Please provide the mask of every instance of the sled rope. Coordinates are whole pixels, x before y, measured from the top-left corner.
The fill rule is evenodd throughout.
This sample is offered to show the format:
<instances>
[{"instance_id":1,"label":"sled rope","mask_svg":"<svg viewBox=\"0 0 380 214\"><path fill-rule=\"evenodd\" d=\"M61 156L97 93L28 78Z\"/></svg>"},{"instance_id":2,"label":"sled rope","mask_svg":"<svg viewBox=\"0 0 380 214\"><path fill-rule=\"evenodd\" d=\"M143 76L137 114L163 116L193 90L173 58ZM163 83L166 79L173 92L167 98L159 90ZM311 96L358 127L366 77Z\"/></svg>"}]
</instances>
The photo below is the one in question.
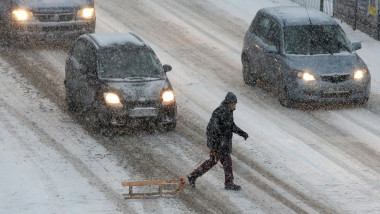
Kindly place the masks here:
<instances>
[{"instance_id":1,"label":"sled rope","mask_svg":"<svg viewBox=\"0 0 380 214\"><path fill-rule=\"evenodd\" d=\"M201 164L204 160L212 151L211 149L197 164L193 167L191 171L182 178L183 179L187 178L187 176L188 176Z\"/></svg>"}]
</instances>

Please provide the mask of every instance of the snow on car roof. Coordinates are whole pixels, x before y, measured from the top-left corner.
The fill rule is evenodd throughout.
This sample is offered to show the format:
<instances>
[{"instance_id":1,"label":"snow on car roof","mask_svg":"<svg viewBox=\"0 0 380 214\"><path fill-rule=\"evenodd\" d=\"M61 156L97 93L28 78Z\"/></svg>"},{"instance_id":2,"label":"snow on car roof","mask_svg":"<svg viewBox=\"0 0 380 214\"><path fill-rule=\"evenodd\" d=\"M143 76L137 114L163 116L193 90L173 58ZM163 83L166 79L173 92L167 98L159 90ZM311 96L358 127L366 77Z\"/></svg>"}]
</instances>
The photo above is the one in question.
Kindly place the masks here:
<instances>
[{"instance_id":1,"label":"snow on car roof","mask_svg":"<svg viewBox=\"0 0 380 214\"><path fill-rule=\"evenodd\" d=\"M93 34L88 35L96 42L98 46L102 47L106 47L123 45L127 45L144 46L145 44L142 40L135 35L130 33L97 33Z\"/></svg>"},{"instance_id":2,"label":"snow on car roof","mask_svg":"<svg viewBox=\"0 0 380 214\"><path fill-rule=\"evenodd\" d=\"M334 19L333 19L329 16L326 14L315 9L302 7L298 6L286 6L284 7L274 7L261 9L261 11L267 14L269 14L281 20L285 26L298 25L309 25L311 21L311 23L316 25L329 24L337 24Z\"/></svg>"},{"instance_id":3,"label":"snow on car roof","mask_svg":"<svg viewBox=\"0 0 380 214\"><path fill-rule=\"evenodd\" d=\"M80 7L86 5L93 5L95 1L91 0L15 0L14 2L19 6L37 8L42 8L61 7Z\"/></svg>"}]
</instances>

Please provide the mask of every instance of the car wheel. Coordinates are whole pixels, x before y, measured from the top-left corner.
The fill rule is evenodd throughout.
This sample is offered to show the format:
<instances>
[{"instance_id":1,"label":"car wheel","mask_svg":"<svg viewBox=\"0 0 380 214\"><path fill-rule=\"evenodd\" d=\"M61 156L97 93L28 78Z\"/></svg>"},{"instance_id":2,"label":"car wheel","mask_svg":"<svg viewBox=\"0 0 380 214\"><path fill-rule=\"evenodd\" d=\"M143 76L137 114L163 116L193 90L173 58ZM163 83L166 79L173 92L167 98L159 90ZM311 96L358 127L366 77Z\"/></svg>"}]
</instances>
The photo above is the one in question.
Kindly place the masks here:
<instances>
[{"instance_id":1,"label":"car wheel","mask_svg":"<svg viewBox=\"0 0 380 214\"><path fill-rule=\"evenodd\" d=\"M175 130L177 122L176 124L176 122L173 122L163 125L164 130L168 132L173 131Z\"/></svg>"},{"instance_id":2,"label":"car wheel","mask_svg":"<svg viewBox=\"0 0 380 214\"><path fill-rule=\"evenodd\" d=\"M253 86L255 86L257 81L257 77L256 72L251 71L253 70L248 59L246 55L243 55L242 59L243 75L244 82L248 85Z\"/></svg>"},{"instance_id":3,"label":"car wheel","mask_svg":"<svg viewBox=\"0 0 380 214\"><path fill-rule=\"evenodd\" d=\"M68 91L66 91L66 101L68 110L72 112L76 112L78 110L78 106L70 99L70 96Z\"/></svg>"},{"instance_id":4,"label":"car wheel","mask_svg":"<svg viewBox=\"0 0 380 214\"><path fill-rule=\"evenodd\" d=\"M284 78L281 78L281 79L278 85L278 97L279 101L282 106L290 108L294 106L294 102L292 98L289 96L289 92L286 84Z\"/></svg>"},{"instance_id":5,"label":"car wheel","mask_svg":"<svg viewBox=\"0 0 380 214\"><path fill-rule=\"evenodd\" d=\"M363 98L359 100L358 100L357 104L361 106L366 104L368 102L369 98L370 97L367 97Z\"/></svg>"},{"instance_id":6,"label":"car wheel","mask_svg":"<svg viewBox=\"0 0 380 214\"><path fill-rule=\"evenodd\" d=\"M19 37L14 36L10 36L8 35L2 38L4 39L1 40L1 44L6 47L19 46L22 44L18 38Z\"/></svg>"},{"instance_id":7,"label":"car wheel","mask_svg":"<svg viewBox=\"0 0 380 214\"><path fill-rule=\"evenodd\" d=\"M89 118L89 122L91 125L92 130L104 136L109 136L113 135L113 131L107 118L105 118L96 110L90 110L86 112L87 117Z\"/></svg>"}]
</instances>

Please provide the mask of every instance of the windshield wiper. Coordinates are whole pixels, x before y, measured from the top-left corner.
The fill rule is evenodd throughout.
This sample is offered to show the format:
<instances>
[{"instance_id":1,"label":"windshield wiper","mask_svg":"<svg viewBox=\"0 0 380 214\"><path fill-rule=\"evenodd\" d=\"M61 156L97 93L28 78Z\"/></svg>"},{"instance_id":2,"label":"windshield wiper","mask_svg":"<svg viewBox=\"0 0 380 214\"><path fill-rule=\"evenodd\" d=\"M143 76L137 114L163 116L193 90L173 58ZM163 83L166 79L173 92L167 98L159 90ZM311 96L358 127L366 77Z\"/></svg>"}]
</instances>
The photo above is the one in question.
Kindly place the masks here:
<instances>
[{"instance_id":1,"label":"windshield wiper","mask_svg":"<svg viewBox=\"0 0 380 214\"><path fill-rule=\"evenodd\" d=\"M333 41L337 41L337 45L340 47L344 48L345 49L349 52L352 53L352 51L345 45L340 41L337 39L336 38L334 35L327 34L327 38L333 40Z\"/></svg>"},{"instance_id":2,"label":"windshield wiper","mask_svg":"<svg viewBox=\"0 0 380 214\"><path fill-rule=\"evenodd\" d=\"M126 77L122 79L132 80L143 81L145 82L150 81L164 79L160 77L148 76L134 76L130 77Z\"/></svg>"},{"instance_id":3,"label":"windshield wiper","mask_svg":"<svg viewBox=\"0 0 380 214\"><path fill-rule=\"evenodd\" d=\"M128 76L130 77L126 77L124 78L128 78L137 79L145 78L148 76Z\"/></svg>"},{"instance_id":4,"label":"windshield wiper","mask_svg":"<svg viewBox=\"0 0 380 214\"><path fill-rule=\"evenodd\" d=\"M324 49L324 50L332 55L333 55L333 52L325 47L325 46L319 43L319 41L315 40L307 31L301 28L299 28L303 31L304 31L309 38L310 39L315 43ZM312 55L313 54L309 53L310 54Z\"/></svg>"}]
</instances>

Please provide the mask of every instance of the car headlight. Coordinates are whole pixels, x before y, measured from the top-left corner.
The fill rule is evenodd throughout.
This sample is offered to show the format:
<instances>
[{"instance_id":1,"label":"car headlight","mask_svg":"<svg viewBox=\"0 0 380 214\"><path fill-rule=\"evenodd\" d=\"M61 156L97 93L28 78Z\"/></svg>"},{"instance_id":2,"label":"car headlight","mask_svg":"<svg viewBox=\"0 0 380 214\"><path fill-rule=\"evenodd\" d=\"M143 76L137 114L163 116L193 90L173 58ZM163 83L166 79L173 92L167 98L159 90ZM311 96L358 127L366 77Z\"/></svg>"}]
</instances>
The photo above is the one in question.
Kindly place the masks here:
<instances>
[{"instance_id":1,"label":"car headlight","mask_svg":"<svg viewBox=\"0 0 380 214\"><path fill-rule=\"evenodd\" d=\"M174 95L173 91L169 90L167 90L162 93L162 98L163 104L169 104L173 102L174 100Z\"/></svg>"},{"instance_id":2,"label":"car headlight","mask_svg":"<svg viewBox=\"0 0 380 214\"><path fill-rule=\"evenodd\" d=\"M312 81L316 80L313 74L312 74L308 72L298 72L297 75L297 77L303 79L305 81Z\"/></svg>"},{"instance_id":3,"label":"car headlight","mask_svg":"<svg viewBox=\"0 0 380 214\"><path fill-rule=\"evenodd\" d=\"M355 71L354 75L354 79L359 80L363 78L364 76L364 71L362 70L358 70L356 71Z\"/></svg>"},{"instance_id":4,"label":"car headlight","mask_svg":"<svg viewBox=\"0 0 380 214\"><path fill-rule=\"evenodd\" d=\"M121 104L119 96L115 93L111 92L106 92L108 93L104 93L104 98L107 105L115 107L122 107L122 104Z\"/></svg>"},{"instance_id":5,"label":"car headlight","mask_svg":"<svg viewBox=\"0 0 380 214\"><path fill-rule=\"evenodd\" d=\"M26 10L20 9L16 9L18 10L13 10L12 14L14 19L17 21L26 21L34 19L34 16L32 12Z\"/></svg>"},{"instance_id":6,"label":"car headlight","mask_svg":"<svg viewBox=\"0 0 380 214\"><path fill-rule=\"evenodd\" d=\"M95 14L95 9L93 8L84 8L80 10L79 10L77 14L77 17L80 19L89 19L94 18Z\"/></svg>"}]
</instances>

